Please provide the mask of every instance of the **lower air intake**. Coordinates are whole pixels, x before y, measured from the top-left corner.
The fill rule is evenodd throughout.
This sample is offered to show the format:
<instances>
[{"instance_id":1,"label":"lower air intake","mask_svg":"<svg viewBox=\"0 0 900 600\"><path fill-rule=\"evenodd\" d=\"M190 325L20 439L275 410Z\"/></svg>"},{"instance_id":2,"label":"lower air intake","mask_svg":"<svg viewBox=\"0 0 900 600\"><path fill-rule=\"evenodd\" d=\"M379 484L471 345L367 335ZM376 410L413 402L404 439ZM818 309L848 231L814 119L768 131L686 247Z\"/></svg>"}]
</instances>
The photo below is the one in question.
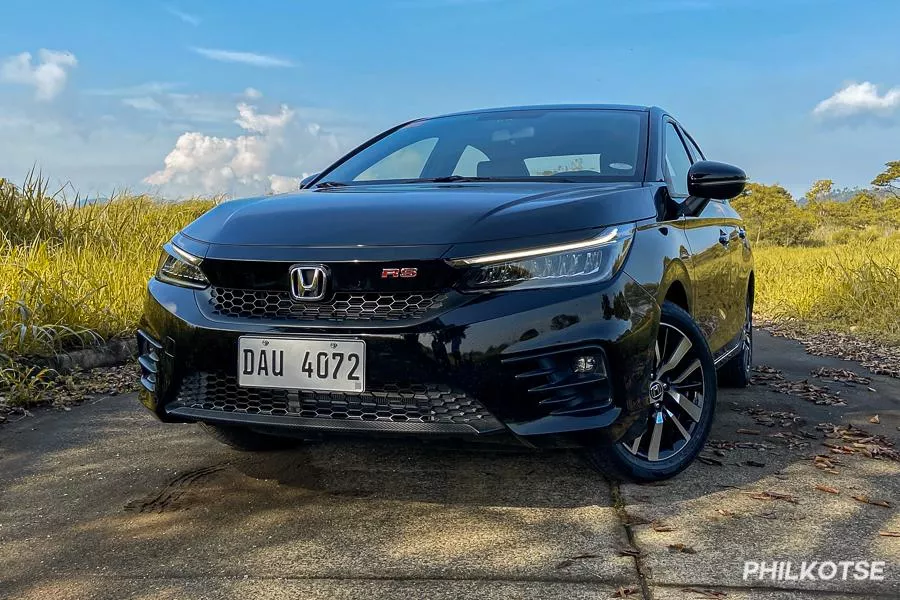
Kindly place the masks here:
<instances>
[{"instance_id":1,"label":"lower air intake","mask_svg":"<svg viewBox=\"0 0 900 600\"><path fill-rule=\"evenodd\" d=\"M253 415L295 417L357 422L383 423L387 425L399 423L433 424L432 431L439 432L439 426L447 425L457 431L460 425L467 426L477 432L485 432L503 428L498 420L476 400L457 390L438 384L384 385L381 389L353 394L238 387L236 376L205 372L189 374L182 382L177 397L168 409L186 408L238 415Z\"/></svg>"}]
</instances>

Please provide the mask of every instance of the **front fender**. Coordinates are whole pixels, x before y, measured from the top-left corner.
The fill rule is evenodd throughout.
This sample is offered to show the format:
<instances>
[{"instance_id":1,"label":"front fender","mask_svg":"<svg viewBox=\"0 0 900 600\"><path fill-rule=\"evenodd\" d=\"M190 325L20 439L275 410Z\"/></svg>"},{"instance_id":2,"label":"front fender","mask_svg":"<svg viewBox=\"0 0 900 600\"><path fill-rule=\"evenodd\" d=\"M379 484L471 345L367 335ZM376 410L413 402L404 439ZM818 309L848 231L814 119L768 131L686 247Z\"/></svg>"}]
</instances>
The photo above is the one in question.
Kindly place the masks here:
<instances>
[{"instance_id":1,"label":"front fender","mask_svg":"<svg viewBox=\"0 0 900 600\"><path fill-rule=\"evenodd\" d=\"M629 257L624 268L627 274L642 286L657 302L661 307L673 284L678 283L683 285L689 312L693 304L693 288L690 273L690 253L682 221L677 220L643 225L636 230Z\"/></svg>"}]
</instances>

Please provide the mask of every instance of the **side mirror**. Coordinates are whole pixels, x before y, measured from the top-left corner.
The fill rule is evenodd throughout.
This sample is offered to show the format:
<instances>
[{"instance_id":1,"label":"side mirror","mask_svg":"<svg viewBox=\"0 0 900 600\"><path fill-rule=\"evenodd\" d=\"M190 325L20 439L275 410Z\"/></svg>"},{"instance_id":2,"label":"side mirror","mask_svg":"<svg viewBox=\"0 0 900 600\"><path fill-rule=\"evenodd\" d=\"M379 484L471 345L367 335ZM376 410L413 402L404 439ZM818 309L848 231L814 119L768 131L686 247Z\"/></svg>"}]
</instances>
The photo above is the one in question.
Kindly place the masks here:
<instances>
[{"instance_id":1,"label":"side mirror","mask_svg":"<svg viewBox=\"0 0 900 600\"><path fill-rule=\"evenodd\" d=\"M315 179L321 174L319 173L314 173L305 177L301 180L299 185L300 189L305 189L308 184Z\"/></svg>"},{"instance_id":2,"label":"side mirror","mask_svg":"<svg viewBox=\"0 0 900 600\"><path fill-rule=\"evenodd\" d=\"M728 164L711 161L699 161L691 166L688 173L688 194L701 198L724 200L736 197L742 193L747 182L747 177L745 172L739 168Z\"/></svg>"}]
</instances>

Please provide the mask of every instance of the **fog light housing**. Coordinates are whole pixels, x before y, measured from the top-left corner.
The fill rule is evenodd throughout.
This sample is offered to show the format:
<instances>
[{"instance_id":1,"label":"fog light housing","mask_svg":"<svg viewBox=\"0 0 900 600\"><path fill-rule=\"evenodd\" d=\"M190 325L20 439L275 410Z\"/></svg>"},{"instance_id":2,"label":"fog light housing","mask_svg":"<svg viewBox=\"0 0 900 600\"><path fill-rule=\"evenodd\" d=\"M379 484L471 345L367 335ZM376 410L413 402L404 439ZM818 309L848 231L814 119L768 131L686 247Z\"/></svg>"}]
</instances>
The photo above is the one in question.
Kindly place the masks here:
<instances>
[{"instance_id":1,"label":"fog light housing","mask_svg":"<svg viewBox=\"0 0 900 600\"><path fill-rule=\"evenodd\" d=\"M576 356L572 364L572 369L574 373L581 374L592 374L605 375L605 369L602 357L593 354Z\"/></svg>"}]
</instances>

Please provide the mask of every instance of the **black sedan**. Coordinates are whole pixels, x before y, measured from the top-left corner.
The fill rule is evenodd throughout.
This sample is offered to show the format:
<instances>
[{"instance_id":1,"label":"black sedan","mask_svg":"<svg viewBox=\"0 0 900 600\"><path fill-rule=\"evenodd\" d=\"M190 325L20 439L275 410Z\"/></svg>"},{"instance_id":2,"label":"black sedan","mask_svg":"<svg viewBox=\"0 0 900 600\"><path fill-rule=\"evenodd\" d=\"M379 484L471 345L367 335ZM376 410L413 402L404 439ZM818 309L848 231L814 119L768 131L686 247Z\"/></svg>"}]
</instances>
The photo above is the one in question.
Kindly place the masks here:
<instances>
[{"instance_id":1,"label":"black sedan","mask_svg":"<svg viewBox=\"0 0 900 600\"><path fill-rule=\"evenodd\" d=\"M667 478L684 469L704 446L714 416L718 383L747 385L752 351L753 259L741 221L727 200L741 193L747 177L739 168L706 160L697 143L675 119L657 107L590 105L521 107L467 112L406 122L366 142L321 173L304 180L298 193L225 202L197 219L166 244L148 294L139 339L144 404L165 422L197 422L222 441L247 451L280 448L333 434L440 436L510 441L533 446L582 448L597 468L634 481Z\"/></svg>"}]
</instances>

